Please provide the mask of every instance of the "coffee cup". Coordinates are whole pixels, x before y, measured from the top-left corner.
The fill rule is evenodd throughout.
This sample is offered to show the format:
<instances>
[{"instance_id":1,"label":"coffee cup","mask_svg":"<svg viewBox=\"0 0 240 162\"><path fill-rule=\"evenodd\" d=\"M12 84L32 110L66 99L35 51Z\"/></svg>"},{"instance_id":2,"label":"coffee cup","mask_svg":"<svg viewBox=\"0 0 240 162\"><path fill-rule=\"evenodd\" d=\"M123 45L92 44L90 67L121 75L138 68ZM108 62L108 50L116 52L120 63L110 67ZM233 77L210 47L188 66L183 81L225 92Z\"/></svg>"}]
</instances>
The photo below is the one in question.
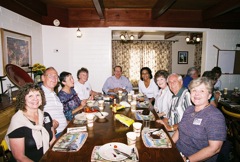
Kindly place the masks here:
<instances>
[{"instance_id":1,"label":"coffee cup","mask_svg":"<svg viewBox=\"0 0 240 162\"><path fill-rule=\"evenodd\" d=\"M89 127L93 127L94 119L95 115L93 114L88 114L86 115L87 121L87 126Z\"/></svg>"},{"instance_id":2,"label":"coffee cup","mask_svg":"<svg viewBox=\"0 0 240 162\"><path fill-rule=\"evenodd\" d=\"M142 123L138 122L134 122L133 125L133 129L136 134L137 137L139 137L141 132Z\"/></svg>"},{"instance_id":3,"label":"coffee cup","mask_svg":"<svg viewBox=\"0 0 240 162\"><path fill-rule=\"evenodd\" d=\"M127 142L129 146L134 146L136 142L136 133L134 132L129 132L127 133L126 134L127 138Z\"/></svg>"}]
</instances>

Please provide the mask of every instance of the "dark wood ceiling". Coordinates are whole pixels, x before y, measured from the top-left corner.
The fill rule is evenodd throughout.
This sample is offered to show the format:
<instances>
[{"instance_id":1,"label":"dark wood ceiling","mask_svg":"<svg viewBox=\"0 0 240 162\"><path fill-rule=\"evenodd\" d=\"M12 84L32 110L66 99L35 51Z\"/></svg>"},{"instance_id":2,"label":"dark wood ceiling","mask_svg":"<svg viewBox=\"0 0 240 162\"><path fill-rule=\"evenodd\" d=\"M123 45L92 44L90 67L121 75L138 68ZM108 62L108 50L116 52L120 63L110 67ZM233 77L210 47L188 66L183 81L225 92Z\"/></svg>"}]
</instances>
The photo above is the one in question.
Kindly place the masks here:
<instances>
[{"instance_id":1,"label":"dark wood ceiling","mask_svg":"<svg viewBox=\"0 0 240 162\"><path fill-rule=\"evenodd\" d=\"M240 29L240 0L160 0L0 0L0 5L6 8L45 25L53 25L53 20L56 19L60 20L60 26L65 27L98 27L121 26L153 27L185 27L202 28L225 29Z\"/></svg>"}]
</instances>

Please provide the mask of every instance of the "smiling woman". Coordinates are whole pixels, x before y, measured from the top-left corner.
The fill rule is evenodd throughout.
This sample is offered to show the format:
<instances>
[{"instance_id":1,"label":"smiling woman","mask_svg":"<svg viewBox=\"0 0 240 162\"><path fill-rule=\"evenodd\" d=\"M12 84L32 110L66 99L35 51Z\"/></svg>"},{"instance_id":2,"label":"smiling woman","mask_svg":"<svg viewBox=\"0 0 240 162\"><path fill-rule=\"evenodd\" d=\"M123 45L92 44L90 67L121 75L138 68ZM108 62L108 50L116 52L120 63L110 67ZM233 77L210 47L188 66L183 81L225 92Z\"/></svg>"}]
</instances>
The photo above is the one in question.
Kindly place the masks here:
<instances>
[{"instance_id":1,"label":"smiling woman","mask_svg":"<svg viewBox=\"0 0 240 162\"><path fill-rule=\"evenodd\" d=\"M20 89L17 97L16 106L18 110L16 114L12 118L5 138L9 148L13 156L11 161L39 161L43 155L48 149L50 145L54 142L55 138L54 130L53 129L51 116L47 113L42 111L43 107L45 103L45 98L44 93L41 88L37 85L30 83L28 83Z\"/></svg>"}]
</instances>

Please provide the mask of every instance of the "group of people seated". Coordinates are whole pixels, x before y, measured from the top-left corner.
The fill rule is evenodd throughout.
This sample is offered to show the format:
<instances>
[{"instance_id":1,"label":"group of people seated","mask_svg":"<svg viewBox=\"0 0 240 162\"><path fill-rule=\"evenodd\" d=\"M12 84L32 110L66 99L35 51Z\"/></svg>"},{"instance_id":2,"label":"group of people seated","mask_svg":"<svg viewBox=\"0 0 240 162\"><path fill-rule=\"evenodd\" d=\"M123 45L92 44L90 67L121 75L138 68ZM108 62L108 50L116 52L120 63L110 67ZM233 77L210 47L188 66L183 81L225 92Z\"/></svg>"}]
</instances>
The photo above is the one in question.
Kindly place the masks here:
<instances>
[{"instance_id":1,"label":"group of people seated","mask_svg":"<svg viewBox=\"0 0 240 162\"><path fill-rule=\"evenodd\" d=\"M184 161L215 161L223 143L226 139L226 128L224 116L211 102L211 98L216 98L213 94L213 88L217 81L221 75L218 68L217 72L212 70L211 72L214 76L214 81L210 76L198 77L198 72L196 68L189 69L187 76L183 79L181 75L174 73L170 74L164 70L158 70L153 77L151 69L147 67L143 67L140 71L140 79L138 84L139 92L146 96L154 106L155 110L162 119L155 121L164 125L167 131L174 132L172 138L180 152L182 153ZM42 156L53 143L56 138L60 135L67 125L74 117L77 113L81 112L87 103L87 99L93 99L95 95L100 93L93 90L88 80L88 70L82 67L77 73L78 80L75 84L72 74L64 71L58 76L57 72L53 67L49 67L44 72L42 76L42 86L31 83L27 84L19 90L16 103L17 113L13 116L6 135L6 140L13 156L11 161L39 161ZM128 93L134 88L128 78L122 75L122 67L117 65L114 69L114 75L107 78L103 86L102 91L106 94L115 94L120 90L124 93ZM54 90L59 80L62 88L57 95ZM214 99L214 103L218 100Z\"/></svg>"}]
</instances>

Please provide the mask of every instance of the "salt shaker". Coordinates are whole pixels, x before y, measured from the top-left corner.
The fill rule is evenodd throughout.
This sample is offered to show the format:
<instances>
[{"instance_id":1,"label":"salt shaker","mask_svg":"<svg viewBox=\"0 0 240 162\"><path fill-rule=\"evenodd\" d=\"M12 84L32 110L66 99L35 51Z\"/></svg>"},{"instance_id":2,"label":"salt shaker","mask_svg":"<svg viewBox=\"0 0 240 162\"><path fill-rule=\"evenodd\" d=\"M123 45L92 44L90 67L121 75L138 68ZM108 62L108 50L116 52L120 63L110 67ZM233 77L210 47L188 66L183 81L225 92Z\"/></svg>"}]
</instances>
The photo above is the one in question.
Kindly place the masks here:
<instances>
[{"instance_id":1,"label":"salt shaker","mask_svg":"<svg viewBox=\"0 0 240 162\"><path fill-rule=\"evenodd\" d=\"M8 94L8 96L11 102L12 99L12 91L11 84L7 84Z\"/></svg>"}]
</instances>

